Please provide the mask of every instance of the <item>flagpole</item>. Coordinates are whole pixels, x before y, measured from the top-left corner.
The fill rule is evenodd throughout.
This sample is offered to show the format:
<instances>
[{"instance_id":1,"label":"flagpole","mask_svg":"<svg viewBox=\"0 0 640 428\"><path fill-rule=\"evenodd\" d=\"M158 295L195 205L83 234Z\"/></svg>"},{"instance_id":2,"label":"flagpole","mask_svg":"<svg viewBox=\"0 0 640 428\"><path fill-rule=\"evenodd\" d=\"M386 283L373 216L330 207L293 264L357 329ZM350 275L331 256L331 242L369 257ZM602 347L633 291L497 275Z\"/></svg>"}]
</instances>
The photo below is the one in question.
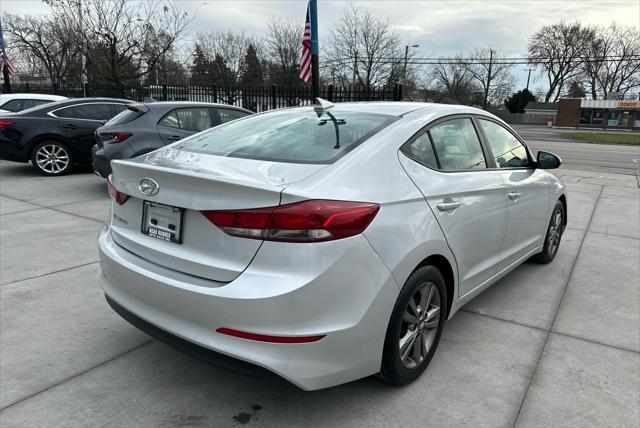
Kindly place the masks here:
<instances>
[{"instance_id":1,"label":"flagpole","mask_svg":"<svg viewBox=\"0 0 640 428\"><path fill-rule=\"evenodd\" d=\"M318 36L317 0L310 0L310 5L311 37L311 54L312 76L312 95L314 102L320 95L319 64L318 53L319 49Z\"/></svg>"}]
</instances>

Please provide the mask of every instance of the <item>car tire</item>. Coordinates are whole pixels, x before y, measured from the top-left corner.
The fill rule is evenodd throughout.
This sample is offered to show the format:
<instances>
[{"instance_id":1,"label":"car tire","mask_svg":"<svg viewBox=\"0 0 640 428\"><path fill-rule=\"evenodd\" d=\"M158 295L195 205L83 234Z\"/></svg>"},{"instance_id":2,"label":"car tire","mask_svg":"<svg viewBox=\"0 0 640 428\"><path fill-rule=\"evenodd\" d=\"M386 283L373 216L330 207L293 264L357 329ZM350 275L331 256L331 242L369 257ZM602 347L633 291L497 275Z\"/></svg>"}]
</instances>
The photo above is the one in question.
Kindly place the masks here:
<instances>
[{"instance_id":1,"label":"car tire","mask_svg":"<svg viewBox=\"0 0 640 428\"><path fill-rule=\"evenodd\" d=\"M446 310L447 298L444 278L438 269L433 266L427 265L416 269L407 280L400 292L392 313L386 335L380 374L379 377L386 382L395 385L404 385L410 383L419 377L428 365L436 351L442 332L446 318ZM427 310L420 307L426 303Z\"/></svg>"},{"instance_id":2,"label":"car tire","mask_svg":"<svg viewBox=\"0 0 640 428\"><path fill-rule=\"evenodd\" d=\"M555 205L549 223L542 252L537 254L532 257L532 260L537 263L544 264L550 263L555 257L557 253L565 226L564 220L565 212L563 202L558 200Z\"/></svg>"},{"instance_id":3,"label":"car tire","mask_svg":"<svg viewBox=\"0 0 640 428\"><path fill-rule=\"evenodd\" d=\"M65 145L57 141L42 141L34 146L31 157L31 161L34 168L43 175L48 176L60 176L70 173L73 163L73 156L69 148Z\"/></svg>"}]
</instances>

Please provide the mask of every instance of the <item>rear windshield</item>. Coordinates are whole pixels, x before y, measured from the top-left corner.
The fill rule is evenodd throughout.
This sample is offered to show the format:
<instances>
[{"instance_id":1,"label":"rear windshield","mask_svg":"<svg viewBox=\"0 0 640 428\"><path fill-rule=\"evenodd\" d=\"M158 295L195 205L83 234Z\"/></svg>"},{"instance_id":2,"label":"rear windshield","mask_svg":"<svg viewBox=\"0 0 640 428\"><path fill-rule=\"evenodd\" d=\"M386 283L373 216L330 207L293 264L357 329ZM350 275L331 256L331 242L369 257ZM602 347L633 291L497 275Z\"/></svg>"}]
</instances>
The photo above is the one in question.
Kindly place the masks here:
<instances>
[{"instance_id":1,"label":"rear windshield","mask_svg":"<svg viewBox=\"0 0 640 428\"><path fill-rule=\"evenodd\" d=\"M182 141L174 148L216 155L295 163L331 163L348 152L395 120L394 116L330 110L319 118L312 109L306 110L286 110L251 116L216 127Z\"/></svg>"},{"instance_id":2,"label":"rear windshield","mask_svg":"<svg viewBox=\"0 0 640 428\"><path fill-rule=\"evenodd\" d=\"M129 109L125 109L109 120L104 126L108 126L124 124L131 122L136 119L142 116L145 112L131 110Z\"/></svg>"}]
</instances>

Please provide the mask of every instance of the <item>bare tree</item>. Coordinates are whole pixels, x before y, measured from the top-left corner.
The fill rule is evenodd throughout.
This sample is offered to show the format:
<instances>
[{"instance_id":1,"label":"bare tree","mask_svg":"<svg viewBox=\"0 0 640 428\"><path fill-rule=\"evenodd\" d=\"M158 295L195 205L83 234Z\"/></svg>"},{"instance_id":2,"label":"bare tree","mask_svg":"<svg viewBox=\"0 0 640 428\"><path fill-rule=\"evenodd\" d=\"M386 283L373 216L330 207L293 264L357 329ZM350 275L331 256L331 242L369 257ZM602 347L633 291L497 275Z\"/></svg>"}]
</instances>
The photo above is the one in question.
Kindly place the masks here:
<instances>
[{"instance_id":1,"label":"bare tree","mask_svg":"<svg viewBox=\"0 0 640 428\"><path fill-rule=\"evenodd\" d=\"M272 73L271 80L275 83L290 84L302 82L297 75L296 70L300 60L301 46L301 39L303 27L298 21L291 18L278 18L272 17L267 21L266 30L266 55L269 61L275 64L276 71Z\"/></svg>"},{"instance_id":2,"label":"bare tree","mask_svg":"<svg viewBox=\"0 0 640 428\"><path fill-rule=\"evenodd\" d=\"M480 49L476 48L470 56L468 61L464 60L461 64L480 87L482 94L482 108L486 110L490 103L496 103L501 104L503 100L511 91L513 87L513 77L510 73L511 65L504 62L503 57L497 50L490 48Z\"/></svg>"},{"instance_id":3,"label":"bare tree","mask_svg":"<svg viewBox=\"0 0 640 428\"><path fill-rule=\"evenodd\" d=\"M58 19L51 19L43 17L21 16L7 14L2 18L5 25L5 31L10 40L9 46L14 50L19 52L28 59L27 63L31 63L32 67L44 69L52 84L60 85L68 74L70 70L78 60L80 52L79 47L79 40L73 22L66 18Z\"/></svg>"},{"instance_id":4,"label":"bare tree","mask_svg":"<svg viewBox=\"0 0 640 428\"><path fill-rule=\"evenodd\" d=\"M226 31L216 31L214 32L199 32L196 38L196 42L204 54L206 59L212 63L217 61L220 66L224 66L230 73L231 81L224 84L238 83L243 66L243 62L249 45L253 45L259 53L262 49L259 42L242 32Z\"/></svg>"},{"instance_id":5,"label":"bare tree","mask_svg":"<svg viewBox=\"0 0 640 428\"><path fill-rule=\"evenodd\" d=\"M622 97L633 88L640 87L640 37L638 31L633 28L620 27L613 24L607 30L602 30L600 36L598 37L601 41L600 45L602 48L601 57L603 60L596 76L599 86L605 99L610 93L616 93Z\"/></svg>"},{"instance_id":6,"label":"bare tree","mask_svg":"<svg viewBox=\"0 0 640 428\"><path fill-rule=\"evenodd\" d=\"M547 75L549 88L545 96L545 102L556 101L562 92L563 85L580 71L580 60L586 50L588 43L593 37L593 29L582 26L578 23L567 23L563 22L543 27L530 38L528 48L528 58L530 63Z\"/></svg>"},{"instance_id":7,"label":"bare tree","mask_svg":"<svg viewBox=\"0 0 640 428\"><path fill-rule=\"evenodd\" d=\"M174 45L186 32L192 20L185 11L178 7L174 0L113 0L109 1L95 0L44 0L52 8L54 20L63 19L74 20L76 31L82 34L84 40L80 43L87 58L87 66L90 71L93 67L92 78L97 81L114 85L119 85L128 82L135 82L153 70L159 61L166 61L166 55Z\"/></svg>"},{"instance_id":8,"label":"bare tree","mask_svg":"<svg viewBox=\"0 0 640 428\"><path fill-rule=\"evenodd\" d=\"M357 86L369 89L373 86L384 85L388 80L394 65L402 61L403 53L399 36L392 30L388 20L373 15L365 9L351 5L343 10L341 18L330 33L325 51L328 65L335 66L335 70L340 72L339 79L346 83L350 83L354 74Z\"/></svg>"},{"instance_id":9,"label":"bare tree","mask_svg":"<svg viewBox=\"0 0 640 428\"><path fill-rule=\"evenodd\" d=\"M430 75L434 83L434 87L443 97L435 101L448 102L455 102L465 104L470 104L478 88L474 83L474 79L467 67L462 59L462 55L459 54L451 59L437 63L432 67Z\"/></svg>"}]
</instances>

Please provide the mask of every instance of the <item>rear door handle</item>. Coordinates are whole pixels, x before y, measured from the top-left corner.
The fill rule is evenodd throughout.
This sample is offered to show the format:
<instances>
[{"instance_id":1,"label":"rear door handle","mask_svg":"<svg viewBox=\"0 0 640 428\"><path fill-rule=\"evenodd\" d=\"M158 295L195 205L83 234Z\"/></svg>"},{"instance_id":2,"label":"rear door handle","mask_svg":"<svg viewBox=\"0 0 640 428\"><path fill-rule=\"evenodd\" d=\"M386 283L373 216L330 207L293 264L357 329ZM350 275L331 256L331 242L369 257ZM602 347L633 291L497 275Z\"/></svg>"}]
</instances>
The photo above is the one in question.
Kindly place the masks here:
<instances>
[{"instance_id":1,"label":"rear door handle","mask_svg":"<svg viewBox=\"0 0 640 428\"><path fill-rule=\"evenodd\" d=\"M450 199L446 199L442 202L436 205L438 209L439 210L445 212L452 211L456 209L462 205L462 201L455 201Z\"/></svg>"},{"instance_id":2,"label":"rear door handle","mask_svg":"<svg viewBox=\"0 0 640 428\"><path fill-rule=\"evenodd\" d=\"M74 130L78 128L78 126L74 124L66 124L62 126L65 129Z\"/></svg>"},{"instance_id":3,"label":"rear door handle","mask_svg":"<svg viewBox=\"0 0 640 428\"><path fill-rule=\"evenodd\" d=\"M521 195L521 193L517 192L509 192L508 195L509 199L513 201L517 201Z\"/></svg>"},{"instance_id":4,"label":"rear door handle","mask_svg":"<svg viewBox=\"0 0 640 428\"><path fill-rule=\"evenodd\" d=\"M183 138L179 136L174 136L176 135L167 137L167 140L170 141L177 141Z\"/></svg>"}]
</instances>

